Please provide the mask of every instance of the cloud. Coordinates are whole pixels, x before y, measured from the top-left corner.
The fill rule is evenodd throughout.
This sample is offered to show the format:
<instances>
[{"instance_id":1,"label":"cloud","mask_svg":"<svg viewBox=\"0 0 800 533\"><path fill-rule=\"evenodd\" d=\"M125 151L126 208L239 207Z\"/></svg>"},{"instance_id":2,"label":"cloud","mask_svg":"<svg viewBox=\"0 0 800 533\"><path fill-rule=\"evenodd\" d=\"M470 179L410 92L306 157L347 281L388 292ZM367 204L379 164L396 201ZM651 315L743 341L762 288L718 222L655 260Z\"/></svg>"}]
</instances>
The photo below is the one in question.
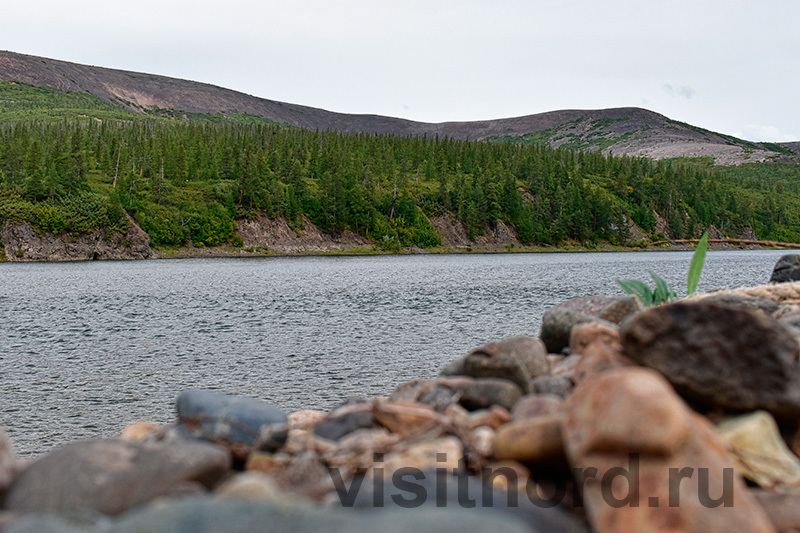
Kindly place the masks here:
<instances>
[{"instance_id":1,"label":"cloud","mask_svg":"<svg viewBox=\"0 0 800 533\"><path fill-rule=\"evenodd\" d=\"M752 124L743 127L741 131L735 133L735 136L741 138L753 141L770 142L788 142L800 140L800 136L781 132L777 127Z\"/></svg>"},{"instance_id":2,"label":"cloud","mask_svg":"<svg viewBox=\"0 0 800 533\"><path fill-rule=\"evenodd\" d=\"M692 98L696 92L691 86L683 86L675 87L669 83L665 83L662 87L663 90L672 97L681 97L688 100Z\"/></svg>"}]
</instances>

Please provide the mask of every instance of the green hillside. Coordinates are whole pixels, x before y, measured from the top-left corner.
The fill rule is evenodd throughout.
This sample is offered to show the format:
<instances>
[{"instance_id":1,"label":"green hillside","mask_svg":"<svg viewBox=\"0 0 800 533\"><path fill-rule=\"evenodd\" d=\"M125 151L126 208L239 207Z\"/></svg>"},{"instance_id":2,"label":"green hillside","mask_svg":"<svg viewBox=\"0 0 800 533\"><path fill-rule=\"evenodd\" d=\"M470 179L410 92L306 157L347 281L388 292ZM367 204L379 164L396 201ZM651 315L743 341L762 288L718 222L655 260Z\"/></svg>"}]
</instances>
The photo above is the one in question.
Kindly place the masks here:
<instances>
[{"instance_id":1,"label":"green hillside","mask_svg":"<svg viewBox=\"0 0 800 533\"><path fill-rule=\"evenodd\" d=\"M13 82L0 82L0 220L16 222L30 221L38 231L86 233L101 225L125 232L129 213L159 246L237 244L234 220L264 214L283 217L300 232L304 215L323 230L337 233L348 229L372 239L382 248L431 247L442 243L428 218L446 212L462 222L470 238L477 236L500 220L514 227L522 244L560 245L566 242L630 244L633 223L659 240L663 228L674 238L696 236L712 224L734 237L751 227L760 239L800 242L800 173L798 165L749 165L729 168L715 167L702 160L653 160L550 147L539 143L485 142L310 131L287 127L250 115L207 115L152 109L134 115L91 95L37 88Z\"/></svg>"}]
</instances>

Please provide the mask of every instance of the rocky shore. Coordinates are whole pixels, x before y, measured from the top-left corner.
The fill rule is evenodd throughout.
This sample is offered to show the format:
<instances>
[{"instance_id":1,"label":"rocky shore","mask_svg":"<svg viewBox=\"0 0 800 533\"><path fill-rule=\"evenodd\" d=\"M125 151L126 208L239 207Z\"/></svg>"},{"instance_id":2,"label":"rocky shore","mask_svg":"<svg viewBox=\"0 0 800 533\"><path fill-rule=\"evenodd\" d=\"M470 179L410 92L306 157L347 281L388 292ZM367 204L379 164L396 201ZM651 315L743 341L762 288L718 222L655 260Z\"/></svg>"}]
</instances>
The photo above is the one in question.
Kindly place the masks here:
<instances>
[{"instance_id":1,"label":"rocky shore","mask_svg":"<svg viewBox=\"0 0 800 533\"><path fill-rule=\"evenodd\" d=\"M431 217L429 221L441 238L441 246L429 249L388 247L347 230L341 234L329 234L322 231L304 216L301 230L292 229L284 219L259 216L252 220L244 219L236 221L236 236L242 243L209 247L188 245L177 248L152 248L149 235L130 218L128 230L123 234L100 228L90 234L74 235L68 233L54 234L49 232L39 233L30 223L14 224L8 221L0 226L0 262L75 261L230 257L361 254L414 253L480 253L649 250L689 251L693 249L689 243L653 244L648 234L634 226L628 246L614 246L604 243L590 247L579 243L567 244L561 247L538 245L530 246L521 244L514 230L498 219L494 226L486 228L483 234L470 240L462 223L448 214ZM715 250L758 249L758 244L711 243L710 248ZM712 226L710 232L711 239L724 239L725 235ZM666 234L666 221L659 223L659 232ZM742 237L755 240L751 228Z\"/></svg>"},{"instance_id":2,"label":"rocky shore","mask_svg":"<svg viewBox=\"0 0 800 533\"><path fill-rule=\"evenodd\" d=\"M177 397L174 424L132 423L116 438L72 442L29 463L19 461L0 427L0 528L4 533L55 532L450 531L607 532L781 532L800 529L800 283L798 255L780 259L769 285L706 294L646 309L633 297L588 296L564 302L544 314L539 338L516 337L483 346L446 366L439 375L399 385L388 398L350 399L329 412L305 411L289 413L259 400L203 390L186 390Z\"/></svg>"}]
</instances>

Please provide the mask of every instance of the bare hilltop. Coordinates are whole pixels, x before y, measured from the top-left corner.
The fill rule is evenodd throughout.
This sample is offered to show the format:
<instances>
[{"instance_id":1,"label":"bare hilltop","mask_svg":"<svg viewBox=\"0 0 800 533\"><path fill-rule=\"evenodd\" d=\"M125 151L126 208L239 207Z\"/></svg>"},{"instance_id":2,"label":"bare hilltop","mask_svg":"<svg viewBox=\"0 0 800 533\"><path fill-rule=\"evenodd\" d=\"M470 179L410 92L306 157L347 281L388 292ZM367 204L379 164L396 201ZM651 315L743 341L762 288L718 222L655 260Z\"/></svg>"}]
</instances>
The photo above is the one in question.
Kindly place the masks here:
<instances>
[{"instance_id":1,"label":"bare hilltop","mask_svg":"<svg viewBox=\"0 0 800 533\"><path fill-rule=\"evenodd\" d=\"M370 114L346 114L261 98L209 84L156 75L85 65L0 50L0 79L66 91L91 94L129 111L146 114L161 111L231 115L246 114L301 128L337 131L347 133L389 134L401 136L433 136L477 140L511 140L525 142L548 142L551 146L603 151L620 155L637 155L660 159L679 157L712 157L717 164L732 165L750 162L800 162L800 143L754 143L672 120L658 113L635 107L594 110L563 110L504 119L463 122L427 123Z\"/></svg>"}]
</instances>

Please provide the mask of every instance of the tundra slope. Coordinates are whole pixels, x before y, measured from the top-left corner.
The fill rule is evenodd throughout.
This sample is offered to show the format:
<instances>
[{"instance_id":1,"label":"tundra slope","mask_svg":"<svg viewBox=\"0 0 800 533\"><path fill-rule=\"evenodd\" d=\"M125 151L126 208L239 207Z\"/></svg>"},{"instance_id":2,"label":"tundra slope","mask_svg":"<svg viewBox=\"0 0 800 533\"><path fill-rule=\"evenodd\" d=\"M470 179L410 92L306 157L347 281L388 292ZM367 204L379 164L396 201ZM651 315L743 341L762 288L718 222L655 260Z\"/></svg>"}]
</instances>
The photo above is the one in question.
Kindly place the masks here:
<instances>
[{"instance_id":1,"label":"tundra slope","mask_svg":"<svg viewBox=\"0 0 800 533\"><path fill-rule=\"evenodd\" d=\"M89 93L127 110L145 114L166 110L189 113L234 114L249 114L301 128L337 131L347 133L391 134L401 136L437 136L457 139L547 142L551 145L611 152L618 155L639 155L659 159L677 157L713 157L718 164L737 164L749 162L800 162L800 143L753 143L674 121L660 114L641 108L621 108L594 110L564 110L504 119L464 122L427 123L369 114L346 114L260 98L209 84L149 74L85 65L0 50L0 79L68 91Z\"/></svg>"}]
</instances>

